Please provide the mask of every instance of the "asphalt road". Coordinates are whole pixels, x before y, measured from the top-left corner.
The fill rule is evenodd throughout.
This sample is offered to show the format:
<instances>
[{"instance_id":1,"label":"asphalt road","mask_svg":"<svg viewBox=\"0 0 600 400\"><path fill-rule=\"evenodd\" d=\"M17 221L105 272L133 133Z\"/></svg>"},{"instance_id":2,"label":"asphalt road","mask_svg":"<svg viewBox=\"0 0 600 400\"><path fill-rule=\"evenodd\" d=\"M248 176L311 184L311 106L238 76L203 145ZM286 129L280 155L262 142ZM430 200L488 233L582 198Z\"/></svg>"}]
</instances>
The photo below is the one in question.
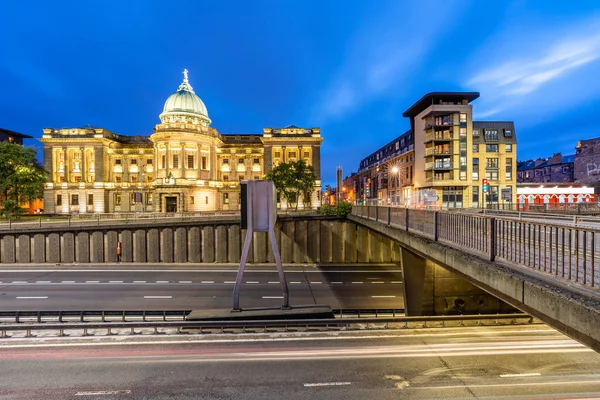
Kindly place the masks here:
<instances>
[{"instance_id":1,"label":"asphalt road","mask_svg":"<svg viewBox=\"0 0 600 400\"><path fill-rule=\"evenodd\" d=\"M132 343L82 345L67 341L65 345L35 340L24 346L6 341L0 343L0 399L230 399L403 399L464 399L468 398L519 399L600 399L600 355L542 325L404 330L379 333L282 334L231 336L216 336L218 340L200 336L170 341L164 338L152 343Z\"/></svg>"},{"instance_id":2,"label":"asphalt road","mask_svg":"<svg viewBox=\"0 0 600 400\"><path fill-rule=\"evenodd\" d=\"M217 265L209 268L191 269L144 269L144 267L131 269L118 268L94 269L89 268L9 270L0 270L0 310L10 311L77 310L136 310L227 309L232 307L232 293L237 272L235 267ZM378 266L358 267L295 267L286 269L291 305L325 304L335 309L344 308L404 309L402 274L398 267ZM275 267L254 268L246 270L240 294L240 304L242 308L261 307L276 307L282 305L282 290Z\"/></svg>"}]
</instances>

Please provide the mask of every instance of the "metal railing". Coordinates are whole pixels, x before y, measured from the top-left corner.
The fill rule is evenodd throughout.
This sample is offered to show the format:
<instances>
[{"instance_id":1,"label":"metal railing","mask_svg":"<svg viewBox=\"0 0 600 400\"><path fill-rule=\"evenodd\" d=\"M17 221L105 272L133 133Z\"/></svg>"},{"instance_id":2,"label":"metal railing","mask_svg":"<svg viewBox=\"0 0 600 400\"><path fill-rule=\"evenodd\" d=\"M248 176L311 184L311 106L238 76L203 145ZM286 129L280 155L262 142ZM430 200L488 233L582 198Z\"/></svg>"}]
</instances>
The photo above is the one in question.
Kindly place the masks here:
<instances>
[{"instance_id":1,"label":"metal railing","mask_svg":"<svg viewBox=\"0 0 600 400\"><path fill-rule=\"evenodd\" d=\"M277 320L241 320L219 321L157 321L123 322L91 322L4 324L0 325L0 338L9 338L9 332L25 331L25 337L33 337L33 331L56 331L58 336L65 336L65 331L78 331L84 336L89 336L91 331L104 330L107 335L119 334L119 330L129 330L129 334L140 334L139 329L150 329L153 334L168 333L165 328L176 329L176 333L203 333L208 330L212 332L225 333L228 329L238 330L231 333L246 332L250 329L261 329L266 332L270 328L276 328L284 331L295 330L303 327L311 330L318 329L327 330L331 329L356 330L404 328L408 328L410 323L415 323L422 327L427 327L427 323L438 323L443 327L448 322L455 322L462 326L467 321L473 321L480 325L484 321L491 321L496 324L503 320L513 323L520 319L524 319L529 323L533 323L533 317L525 314L498 314L494 315L458 315L436 316L402 317L372 318L303 319Z\"/></svg>"},{"instance_id":2,"label":"metal railing","mask_svg":"<svg viewBox=\"0 0 600 400\"><path fill-rule=\"evenodd\" d=\"M551 223L544 221L527 220L478 214L396 208L375 206L354 206L351 215L376 221L383 224L414 233L484 255L488 260L493 261L497 258L567 280L574 283L593 288L600 287L600 228L572 224Z\"/></svg>"}]
</instances>

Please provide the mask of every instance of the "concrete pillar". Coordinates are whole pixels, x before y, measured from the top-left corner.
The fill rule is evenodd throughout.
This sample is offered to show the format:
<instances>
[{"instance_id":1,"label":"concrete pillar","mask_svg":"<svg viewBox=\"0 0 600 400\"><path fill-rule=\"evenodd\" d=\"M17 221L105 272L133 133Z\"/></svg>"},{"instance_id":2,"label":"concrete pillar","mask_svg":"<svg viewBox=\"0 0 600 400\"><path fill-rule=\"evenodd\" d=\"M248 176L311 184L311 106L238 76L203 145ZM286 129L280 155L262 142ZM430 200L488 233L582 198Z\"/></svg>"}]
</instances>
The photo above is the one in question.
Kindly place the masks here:
<instances>
[{"instance_id":1,"label":"concrete pillar","mask_svg":"<svg viewBox=\"0 0 600 400\"><path fill-rule=\"evenodd\" d=\"M332 225L331 221L321 221L320 230L320 263L332 263Z\"/></svg>"},{"instance_id":2,"label":"concrete pillar","mask_svg":"<svg viewBox=\"0 0 600 400\"><path fill-rule=\"evenodd\" d=\"M370 249L369 258L367 262L374 263L382 263L381 252L381 235L374 232L370 232L369 237L370 235L369 245L370 243Z\"/></svg>"},{"instance_id":3,"label":"concrete pillar","mask_svg":"<svg viewBox=\"0 0 600 400\"><path fill-rule=\"evenodd\" d=\"M215 235L215 258L216 262L221 263L227 263L228 246L227 241L228 236L228 232L227 226L223 225L216 226Z\"/></svg>"},{"instance_id":4,"label":"concrete pillar","mask_svg":"<svg viewBox=\"0 0 600 400\"><path fill-rule=\"evenodd\" d=\"M75 258L75 240L73 232L63 232L61 240L61 263L73 263Z\"/></svg>"},{"instance_id":5,"label":"concrete pillar","mask_svg":"<svg viewBox=\"0 0 600 400\"><path fill-rule=\"evenodd\" d=\"M368 228L358 224L357 229L357 263L365 263L369 262L369 256L370 248L369 241L370 237Z\"/></svg>"},{"instance_id":6,"label":"concrete pillar","mask_svg":"<svg viewBox=\"0 0 600 400\"><path fill-rule=\"evenodd\" d=\"M147 261L147 249L146 244L147 246L146 229L138 229L134 232L133 249L133 261L135 262L142 263Z\"/></svg>"},{"instance_id":7,"label":"concrete pillar","mask_svg":"<svg viewBox=\"0 0 600 400\"><path fill-rule=\"evenodd\" d=\"M105 258L106 262L110 262L113 263L118 261L118 259L116 251L117 247L117 243L119 240L119 236L117 231L111 230L106 233L105 238Z\"/></svg>"},{"instance_id":8,"label":"concrete pillar","mask_svg":"<svg viewBox=\"0 0 600 400\"><path fill-rule=\"evenodd\" d=\"M393 243L389 238L385 237L381 237L381 260L383 263L387 263L391 262L392 258L392 249Z\"/></svg>"},{"instance_id":9,"label":"concrete pillar","mask_svg":"<svg viewBox=\"0 0 600 400\"><path fill-rule=\"evenodd\" d=\"M160 262L160 233L158 229L154 228L150 228L147 232L146 238L147 242L147 262L156 263Z\"/></svg>"},{"instance_id":10,"label":"concrete pillar","mask_svg":"<svg viewBox=\"0 0 600 400\"><path fill-rule=\"evenodd\" d=\"M15 237L12 235L2 235L2 241L0 251L0 259L2 263L15 263L16 261Z\"/></svg>"},{"instance_id":11,"label":"concrete pillar","mask_svg":"<svg viewBox=\"0 0 600 400\"><path fill-rule=\"evenodd\" d=\"M344 263L357 263L357 229L355 223L347 221L343 223L342 231L343 229L344 253Z\"/></svg>"},{"instance_id":12,"label":"concrete pillar","mask_svg":"<svg viewBox=\"0 0 600 400\"><path fill-rule=\"evenodd\" d=\"M320 226L321 222L317 220L309 220L307 227L307 237L310 238L307 242L307 254L309 262L316 263L320 261Z\"/></svg>"},{"instance_id":13,"label":"concrete pillar","mask_svg":"<svg viewBox=\"0 0 600 400\"><path fill-rule=\"evenodd\" d=\"M282 263L289 263L293 262L294 236L294 221L286 221L282 223L281 249L280 250Z\"/></svg>"},{"instance_id":14,"label":"concrete pillar","mask_svg":"<svg viewBox=\"0 0 600 400\"><path fill-rule=\"evenodd\" d=\"M207 263L211 263L215 262L215 234L213 226L204 226L202 230L202 248L203 262Z\"/></svg>"},{"instance_id":15,"label":"concrete pillar","mask_svg":"<svg viewBox=\"0 0 600 400\"><path fill-rule=\"evenodd\" d=\"M405 314L409 316L434 315L433 288L433 272L432 265L423 258L401 247L401 266L403 277L403 282L405 309Z\"/></svg>"},{"instance_id":16,"label":"concrete pillar","mask_svg":"<svg viewBox=\"0 0 600 400\"><path fill-rule=\"evenodd\" d=\"M122 262L133 262L133 235L131 230L123 230L120 235L122 244L122 251L121 249L122 257Z\"/></svg>"},{"instance_id":17,"label":"concrete pillar","mask_svg":"<svg viewBox=\"0 0 600 400\"><path fill-rule=\"evenodd\" d=\"M77 233L76 244L75 248L76 252L76 261L79 263L89 263L90 259L90 253L89 244L90 246L89 233L86 231L82 231Z\"/></svg>"},{"instance_id":18,"label":"concrete pillar","mask_svg":"<svg viewBox=\"0 0 600 400\"><path fill-rule=\"evenodd\" d=\"M31 263L31 240L28 234L20 234L18 237L18 241L17 245L18 249L18 263Z\"/></svg>"},{"instance_id":19,"label":"concrete pillar","mask_svg":"<svg viewBox=\"0 0 600 400\"><path fill-rule=\"evenodd\" d=\"M304 263L309 262L307 253L308 231L308 225L307 221L297 220L295 226L295 235L294 258L294 263Z\"/></svg>"},{"instance_id":20,"label":"concrete pillar","mask_svg":"<svg viewBox=\"0 0 600 400\"><path fill-rule=\"evenodd\" d=\"M174 262L179 263L183 263L187 262L187 231L186 227L177 227L175 231L174 240Z\"/></svg>"},{"instance_id":21,"label":"concrete pillar","mask_svg":"<svg viewBox=\"0 0 600 400\"><path fill-rule=\"evenodd\" d=\"M35 234L33 240L33 254L32 261L36 263L42 263L46 262L46 238L44 234Z\"/></svg>"},{"instance_id":22,"label":"concrete pillar","mask_svg":"<svg viewBox=\"0 0 600 400\"><path fill-rule=\"evenodd\" d=\"M344 257L344 252L343 227L343 221L332 221L332 262L338 264L343 263Z\"/></svg>"},{"instance_id":23,"label":"concrete pillar","mask_svg":"<svg viewBox=\"0 0 600 400\"><path fill-rule=\"evenodd\" d=\"M234 224L229 226L228 233L228 241L227 239L228 247L228 253L227 257L229 263L239 263L241 256L241 249L242 245L240 241L241 237L240 225Z\"/></svg>"},{"instance_id":24,"label":"concrete pillar","mask_svg":"<svg viewBox=\"0 0 600 400\"><path fill-rule=\"evenodd\" d=\"M253 238L252 244L253 250L253 256L254 254L253 261L255 263L266 263L268 260L268 245L270 248L270 244L268 241L268 232L255 232Z\"/></svg>"},{"instance_id":25,"label":"concrete pillar","mask_svg":"<svg viewBox=\"0 0 600 400\"><path fill-rule=\"evenodd\" d=\"M61 236L57 233L50 233L47 238L47 247L46 245L47 253L46 258L47 262L56 264L61 262ZM4 262L6 261L1 261Z\"/></svg>"},{"instance_id":26,"label":"concrete pillar","mask_svg":"<svg viewBox=\"0 0 600 400\"><path fill-rule=\"evenodd\" d=\"M91 263L100 263L104 262L104 233L100 231L95 231L92 233L91 244Z\"/></svg>"},{"instance_id":27,"label":"concrete pillar","mask_svg":"<svg viewBox=\"0 0 600 400\"><path fill-rule=\"evenodd\" d=\"M173 234L173 229L168 227L161 229L160 234L160 238L161 242L160 247L160 262L170 263L174 262Z\"/></svg>"},{"instance_id":28,"label":"concrete pillar","mask_svg":"<svg viewBox=\"0 0 600 400\"><path fill-rule=\"evenodd\" d=\"M197 263L201 262L201 228L198 226L191 226L188 232L188 262Z\"/></svg>"}]
</instances>

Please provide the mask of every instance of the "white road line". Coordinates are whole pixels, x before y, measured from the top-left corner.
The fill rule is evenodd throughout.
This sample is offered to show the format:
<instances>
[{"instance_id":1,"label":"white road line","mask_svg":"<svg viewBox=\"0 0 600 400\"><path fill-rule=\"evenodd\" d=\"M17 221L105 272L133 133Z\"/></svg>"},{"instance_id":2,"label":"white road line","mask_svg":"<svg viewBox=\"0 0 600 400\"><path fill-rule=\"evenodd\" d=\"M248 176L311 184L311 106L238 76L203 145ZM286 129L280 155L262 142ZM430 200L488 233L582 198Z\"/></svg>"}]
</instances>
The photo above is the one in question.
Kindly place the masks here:
<instances>
[{"instance_id":1,"label":"white road line","mask_svg":"<svg viewBox=\"0 0 600 400\"><path fill-rule=\"evenodd\" d=\"M172 296L144 296L145 299L168 299L172 298Z\"/></svg>"},{"instance_id":2,"label":"white road line","mask_svg":"<svg viewBox=\"0 0 600 400\"><path fill-rule=\"evenodd\" d=\"M317 281L313 282L309 282L312 284L320 284L323 282Z\"/></svg>"},{"instance_id":3,"label":"white road line","mask_svg":"<svg viewBox=\"0 0 600 400\"><path fill-rule=\"evenodd\" d=\"M246 281L247 284L257 284L260 282L256 281Z\"/></svg>"},{"instance_id":4,"label":"white road line","mask_svg":"<svg viewBox=\"0 0 600 400\"><path fill-rule=\"evenodd\" d=\"M112 391L83 391L75 393L76 396L90 396L109 395L130 394L132 390L116 390Z\"/></svg>"},{"instance_id":5,"label":"white road line","mask_svg":"<svg viewBox=\"0 0 600 400\"><path fill-rule=\"evenodd\" d=\"M375 281L370 283L374 284L382 284L385 282L379 281Z\"/></svg>"},{"instance_id":6,"label":"white road line","mask_svg":"<svg viewBox=\"0 0 600 400\"><path fill-rule=\"evenodd\" d=\"M539 373L522 373L518 374L504 374L500 375L500 377L504 378L521 377L525 377L538 376L542 375Z\"/></svg>"},{"instance_id":7,"label":"white road line","mask_svg":"<svg viewBox=\"0 0 600 400\"><path fill-rule=\"evenodd\" d=\"M283 296L262 296L263 299L283 299Z\"/></svg>"},{"instance_id":8,"label":"white road line","mask_svg":"<svg viewBox=\"0 0 600 400\"><path fill-rule=\"evenodd\" d=\"M36 281L36 283L47 284L51 283L51 281Z\"/></svg>"},{"instance_id":9,"label":"white road line","mask_svg":"<svg viewBox=\"0 0 600 400\"><path fill-rule=\"evenodd\" d=\"M13 284L23 284L28 283L27 281L12 281Z\"/></svg>"},{"instance_id":10,"label":"white road line","mask_svg":"<svg viewBox=\"0 0 600 400\"><path fill-rule=\"evenodd\" d=\"M397 296L393 295L374 295L370 297L374 298L394 298Z\"/></svg>"},{"instance_id":11,"label":"white road line","mask_svg":"<svg viewBox=\"0 0 600 400\"><path fill-rule=\"evenodd\" d=\"M169 283L169 281L156 281L157 284L160 284Z\"/></svg>"},{"instance_id":12,"label":"white road line","mask_svg":"<svg viewBox=\"0 0 600 400\"><path fill-rule=\"evenodd\" d=\"M400 281L393 281L390 283L395 284L400 284L404 282Z\"/></svg>"},{"instance_id":13,"label":"white road line","mask_svg":"<svg viewBox=\"0 0 600 400\"><path fill-rule=\"evenodd\" d=\"M343 284L343 282L331 282L331 284Z\"/></svg>"},{"instance_id":14,"label":"white road line","mask_svg":"<svg viewBox=\"0 0 600 400\"><path fill-rule=\"evenodd\" d=\"M123 281L109 281L109 283L123 283Z\"/></svg>"},{"instance_id":15,"label":"white road line","mask_svg":"<svg viewBox=\"0 0 600 400\"><path fill-rule=\"evenodd\" d=\"M76 282L74 281L63 281L60 283L68 283L71 284Z\"/></svg>"},{"instance_id":16,"label":"white road line","mask_svg":"<svg viewBox=\"0 0 600 400\"><path fill-rule=\"evenodd\" d=\"M179 281L179 283L192 283L192 281Z\"/></svg>"},{"instance_id":17,"label":"white road line","mask_svg":"<svg viewBox=\"0 0 600 400\"><path fill-rule=\"evenodd\" d=\"M210 284L214 283L214 281L201 281L202 284Z\"/></svg>"},{"instance_id":18,"label":"white road line","mask_svg":"<svg viewBox=\"0 0 600 400\"><path fill-rule=\"evenodd\" d=\"M299 284L302 282L290 282L290 284Z\"/></svg>"},{"instance_id":19,"label":"white road line","mask_svg":"<svg viewBox=\"0 0 600 400\"><path fill-rule=\"evenodd\" d=\"M267 283L272 284L278 284L281 282L277 281L270 281Z\"/></svg>"},{"instance_id":20,"label":"white road line","mask_svg":"<svg viewBox=\"0 0 600 400\"><path fill-rule=\"evenodd\" d=\"M133 281L133 283L146 283L146 281Z\"/></svg>"},{"instance_id":21,"label":"white road line","mask_svg":"<svg viewBox=\"0 0 600 400\"><path fill-rule=\"evenodd\" d=\"M310 387L329 386L336 386L351 385L351 382L323 382L319 383L304 383L304 387Z\"/></svg>"},{"instance_id":22,"label":"white road line","mask_svg":"<svg viewBox=\"0 0 600 400\"><path fill-rule=\"evenodd\" d=\"M17 296L16 299L46 299L49 297L47 296Z\"/></svg>"},{"instance_id":23,"label":"white road line","mask_svg":"<svg viewBox=\"0 0 600 400\"><path fill-rule=\"evenodd\" d=\"M352 282L352 284L363 284L363 282Z\"/></svg>"},{"instance_id":24,"label":"white road line","mask_svg":"<svg viewBox=\"0 0 600 400\"><path fill-rule=\"evenodd\" d=\"M235 284L235 281L224 281L225 284Z\"/></svg>"},{"instance_id":25,"label":"white road line","mask_svg":"<svg viewBox=\"0 0 600 400\"><path fill-rule=\"evenodd\" d=\"M85 281L85 283L99 283L99 281Z\"/></svg>"}]
</instances>

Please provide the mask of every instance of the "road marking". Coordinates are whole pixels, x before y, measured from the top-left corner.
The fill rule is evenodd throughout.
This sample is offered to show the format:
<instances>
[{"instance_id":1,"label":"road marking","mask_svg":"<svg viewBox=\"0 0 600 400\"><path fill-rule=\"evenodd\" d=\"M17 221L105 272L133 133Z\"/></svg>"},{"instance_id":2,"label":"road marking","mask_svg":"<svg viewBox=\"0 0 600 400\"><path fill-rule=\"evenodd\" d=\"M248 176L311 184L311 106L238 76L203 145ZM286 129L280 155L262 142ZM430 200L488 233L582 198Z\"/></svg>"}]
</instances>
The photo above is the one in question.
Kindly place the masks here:
<instances>
[{"instance_id":1,"label":"road marking","mask_svg":"<svg viewBox=\"0 0 600 400\"><path fill-rule=\"evenodd\" d=\"M132 390L115 390L113 391L86 391L78 392L74 395L79 396L90 396L109 395L130 394Z\"/></svg>"},{"instance_id":2,"label":"road marking","mask_svg":"<svg viewBox=\"0 0 600 400\"><path fill-rule=\"evenodd\" d=\"M246 281L247 284L257 284L260 282L256 281Z\"/></svg>"},{"instance_id":3,"label":"road marking","mask_svg":"<svg viewBox=\"0 0 600 400\"><path fill-rule=\"evenodd\" d=\"M202 284L210 284L214 283L214 281L201 281Z\"/></svg>"},{"instance_id":4,"label":"road marking","mask_svg":"<svg viewBox=\"0 0 600 400\"><path fill-rule=\"evenodd\" d=\"M123 281L109 281L109 283L123 283Z\"/></svg>"},{"instance_id":5,"label":"road marking","mask_svg":"<svg viewBox=\"0 0 600 400\"><path fill-rule=\"evenodd\" d=\"M146 283L146 281L133 281L133 283Z\"/></svg>"},{"instance_id":6,"label":"road marking","mask_svg":"<svg viewBox=\"0 0 600 400\"><path fill-rule=\"evenodd\" d=\"M283 296L262 296L263 299L283 299Z\"/></svg>"},{"instance_id":7,"label":"road marking","mask_svg":"<svg viewBox=\"0 0 600 400\"><path fill-rule=\"evenodd\" d=\"M352 284L363 284L363 282L352 282Z\"/></svg>"},{"instance_id":8,"label":"road marking","mask_svg":"<svg viewBox=\"0 0 600 400\"><path fill-rule=\"evenodd\" d=\"M374 284L382 284L385 282L379 281L375 281L370 283Z\"/></svg>"},{"instance_id":9,"label":"road marking","mask_svg":"<svg viewBox=\"0 0 600 400\"><path fill-rule=\"evenodd\" d=\"M169 281L156 281L157 284L169 283Z\"/></svg>"},{"instance_id":10,"label":"road marking","mask_svg":"<svg viewBox=\"0 0 600 400\"><path fill-rule=\"evenodd\" d=\"M28 283L27 281L12 281L13 284L23 284Z\"/></svg>"},{"instance_id":11,"label":"road marking","mask_svg":"<svg viewBox=\"0 0 600 400\"><path fill-rule=\"evenodd\" d=\"M85 281L85 283L99 283L99 281Z\"/></svg>"},{"instance_id":12,"label":"road marking","mask_svg":"<svg viewBox=\"0 0 600 400\"><path fill-rule=\"evenodd\" d=\"M192 281L179 281L179 283L192 283Z\"/></svg>"},{"instance_id":13,"label":"road marking","mask_svg":"<svg viewBox=\"0 0 600 400\"><path fill-rule=\"evenodd\" d=\"M277 281L268 281L269 284L278 284L281 282Z\"/></svg>"},{"instance_id":14,"label":"road marking","mask_svg":"<svg viewBox=\"0 0 600 400\"><path fill-rule=\"evenodd\" d=\"M62 281L62 283L75 283L75 281Z\"/></svg>"},{"instance_id":15,"label":"road marking","mask_svg":"<svg viewBox=\"0 0 600 400\"><path fill-rule=\"evenodd\" d=\"M224 281L225 284L235 284L235 281Z\"/></svg>"},{"instance_id":16,"label":"road marking","mask_svg":"<svg viewBox=\"0 0 600 400\"><path fill-rule=\"evenodd\" d=\"M382 278L368 278L366 279L373 280L379 280Z\"/></svg>"},{"instance_id":17,"label":"road marking","mask_svg":"<svg viewBox=\"0 0 600 400\"><path fill-rule=\"evenodd\" d=\"M47 296L17 296L16 299L46 299L49 297Z\"/></svg>"},{"instance_id":18,"label":"road marking","mask_svg":"<svg viewBox=\"0 0 600 400\"><path fill-rule=\"evenodd\" d=\"M317 281L313 282L309 282L312 284L320 284L323 282Z\"/></svg>"},{"instance_id":19,"label":"road marking","mask_svg":"<svg viewBox=\"0 0 600 400\"><path fill-rule=\"evenodd\" d=\"M36 281L36 283L48 284L52 282L50 281ZM1 280L0 282L1 284Z\"/></svg>"},{"instance_id":20,"label":"road marking","mask_svg":"<svg viewBox=\"0 0 600 400\"><path fill-rule=\"evenodd\" d=\"M403 282L401 281L393 281L390 283L395 284L400 284Z\"/></svg>"},{"instance_id":21,"label":"road marking","mask_svg":"<svg viewBox=\"0 0 600 400\"><path fill-rule=\"evenodd\" d=\"M172 296L144 296L145 299L168 299L172 298Z\"/></svg>"},{"instance_id":22,"label":"road marking","mask_svg":"<svg viewBox=\"0 0 600 400\"><path fill-rule=\"evenodd\" d=\"M539 373L522 373L518 374L504 374L500 375L500 377L504 378L521 377L525 377L538 376L542 375Z\"/></svg>"},{"instance_id":23,"label":"road marking","mask_svg":"<svg viewBox=\"0 0 600 400\"><path fill-rule=\"evenodd\" d=\"M330 282L333 284L343 284L343 282Z\"/></svg>"},{"instance_id":24,"label":"road marking","mask_svg":"<svg viewBox=\"0 0 600 400\"><path fill-rule=\"evenodd\" d=\"M329 386L336 386L351 385L351 382L324 382L320 383L304 383L304 387L310 387Z\"/></svg>"},{"instance_id":25,"label":"road marking","mask_svg":"<svg viewBox=\"0 0 600 400\"><path fill-rule=\"evenodd\" d=\"M302 282L290 282L290 284L299 284Z\"/></svg>"},{"instance_id":26,"label":"road marking","mask_svg":"<svg viewBox=\"0 0 600 400\"><path fill-rule=\"evenodd\" d=\"M370 297L374 298L394 298L397 296L393 295L374 295Z\"/></svg>"}]
</instances>

